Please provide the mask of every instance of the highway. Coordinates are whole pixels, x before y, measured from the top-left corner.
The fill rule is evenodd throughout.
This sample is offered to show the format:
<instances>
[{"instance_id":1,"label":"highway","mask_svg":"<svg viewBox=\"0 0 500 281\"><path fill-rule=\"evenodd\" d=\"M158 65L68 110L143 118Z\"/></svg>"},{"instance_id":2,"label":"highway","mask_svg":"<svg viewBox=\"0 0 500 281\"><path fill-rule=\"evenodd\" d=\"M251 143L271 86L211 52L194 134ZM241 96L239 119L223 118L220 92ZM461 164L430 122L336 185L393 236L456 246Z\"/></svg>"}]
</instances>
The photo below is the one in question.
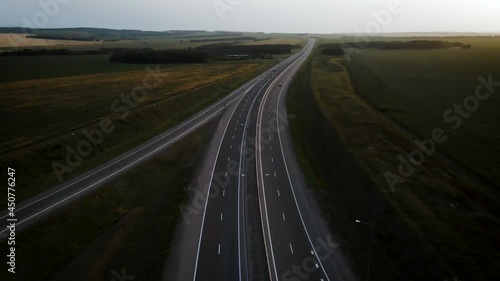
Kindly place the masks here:
<instances>
[{"instance_id":1,"label":"highway","mask_svg":"<svg viewBox=\"0 0 500 281\"><path fill-rule=\"evenodd\" d=\"M270 71L265 77L246 92L231 110L227 112L228 120L220 123L224 127L219 141L213 144L216 154L209 180L210 185L204 192L206 200L201 221L198 245L195 256L193 280L216 280L223 281L248 280L247 258L243 225L240 221L244 220L241 202L243 201L241 187L245 181L244 164L246 155L244 151L248 126L256 121L251 118L253 112L259 107L262 97L273 83L298 60L304 56L303 50L275 67L276 71ZM187 280L188 273L181 274L176 280ZM189 267L184 270L189 272Z\"/></svg>"}]
</instances>

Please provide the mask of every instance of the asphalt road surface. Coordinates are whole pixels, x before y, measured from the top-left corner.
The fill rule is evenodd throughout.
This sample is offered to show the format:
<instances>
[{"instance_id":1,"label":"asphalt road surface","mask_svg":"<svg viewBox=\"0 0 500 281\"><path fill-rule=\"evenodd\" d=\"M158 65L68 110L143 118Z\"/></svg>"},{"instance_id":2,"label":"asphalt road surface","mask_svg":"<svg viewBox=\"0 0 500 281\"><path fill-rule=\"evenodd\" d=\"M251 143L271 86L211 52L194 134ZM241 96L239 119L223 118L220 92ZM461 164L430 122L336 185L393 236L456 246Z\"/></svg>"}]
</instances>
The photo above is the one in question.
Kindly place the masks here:
<instances>
[{"instance_id":1,"label":"asphalt road surface","mask_svg":"<svg viewBox=\"0 0 500 281\"><path fill-rule=\"evenodd\" d=\"M350 271L339 249L340 244L336 243L327 226L321 218L321 214L308 191L305 181L295 157L287 126L286 99L286 93L291 79L312 49L315 40L310 40L305 49L305 54L273 82L264 95L258 112L256 128L257 132L255 143L257 150L256 160L257 180L262 224L270 277L271 281L284 280L316 280L320 281L341 280L355 280L355 276Z\"/></svg>"}]
</instances>

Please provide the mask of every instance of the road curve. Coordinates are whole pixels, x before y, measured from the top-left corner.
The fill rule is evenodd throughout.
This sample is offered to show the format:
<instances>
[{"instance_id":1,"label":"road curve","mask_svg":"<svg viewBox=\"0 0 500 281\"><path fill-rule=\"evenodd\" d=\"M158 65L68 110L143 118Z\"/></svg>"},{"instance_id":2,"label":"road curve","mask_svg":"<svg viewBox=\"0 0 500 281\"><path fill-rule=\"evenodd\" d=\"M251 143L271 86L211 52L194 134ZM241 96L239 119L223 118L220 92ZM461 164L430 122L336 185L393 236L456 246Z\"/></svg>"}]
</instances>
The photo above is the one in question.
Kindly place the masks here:
<instances>
[{"instance_id":1,"label":"road curve","mask_svg":"<svg viewBox=\"0 0 500 281\"><path fill-rule=\"evenodd\" d=\"M289 83L311 51L315 42L312 38L305 48L304 55L275 81L265 94L261 103L257 118L257 131L255 143L257 150L256 161L257 179L265 245L268 253L268 267L271 281L286 280L316 280L320 281L341 280L356 280L342 254L324 222L312 196L307 191L307 186L295 157L289 134L287 130L286 93Z\"/></svg>"}]
</instances>

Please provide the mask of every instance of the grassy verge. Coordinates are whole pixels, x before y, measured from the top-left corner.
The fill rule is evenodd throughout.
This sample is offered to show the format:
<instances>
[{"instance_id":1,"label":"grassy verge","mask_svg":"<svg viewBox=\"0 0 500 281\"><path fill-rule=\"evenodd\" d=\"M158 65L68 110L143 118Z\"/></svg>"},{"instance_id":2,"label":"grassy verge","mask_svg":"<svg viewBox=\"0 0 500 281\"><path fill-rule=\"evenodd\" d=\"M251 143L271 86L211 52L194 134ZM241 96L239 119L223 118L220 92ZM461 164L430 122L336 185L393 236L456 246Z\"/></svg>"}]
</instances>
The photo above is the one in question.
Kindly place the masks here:
<instances>
[{"instance_id":1,"label":"grassy verge","mask_svg":"<svg viewBox=\"0 0 500 281\"><path fill-rule=\"evenodd\" d=\"M385 171L396 169L398 156L414 149L413 136L357 96L351 82L349 74L339 59L323 56L316 50L311 59L304 65L291 88L288 103L289 112L298 116L290 125L299 161L315 193L326 218L330 221L333 230L346 244L344 251L361 277L366 273L370 229L353 222L358 218L375 224L375 235L372 253L371 280L440 280L457 278L465 280L493 280L499 277L497 271L499 256L496 234L500 229L498 209L499 200L495 191L477 182L438 154L428 159L407 182L398 186L395 192L391 192L383 175Z\"/></svg>"},{"instance_id":2,"label":"grassy verge","mask_svg":"<svg viewBox=\"0 0 500 281\"><path fill-rule=\"evenodd\" d=\"M128 275L136 276L135 280L157 280L161 279L169 248L176 226L180 219L179 204L188 202L187 188L217 120L214 120L170 148L118 178L108 183L74 203L65 207L43 221L19 233L16 240L18 244L16 254L17 260L15 277L5 270L0 273L0 280L88 280L109 280L114 277L111 272L114 268L119 274L124 267ZM3 241L0 245L0 252L7 253L7 246Z\"/></svg>"},{"instance_id":3,"label":"grassy verge","mask_svg":"<svg viewBox=\"0 0 500 281\"><path fill-rule=\"evenodd\" d=\"M353 56L348 68L358 94L384 114L410 130L421 138L429 138L435 128L442 128L449 138L439 145L439 149L457 162L495 185L500 186L500 126L496 120L500 120L499 106L500 100L496 94L500 87L493 87L495 91L487 99L479 101L477 109L471 111L465 101L474 96L478 85L482 85L478 76L487 81L489 75L494 82L500 81L500 43L497 39L497 48L488 48L487 42L475 44L472 49L426 50L364 50L359 54ZM465 114L458 125L455 121L446 119L456 118L454 104L463 106ZM480 93L487 93L487 89L483 88Z\"/></svg>"},{"instance_id":4,"label":"grassy verge","mask_svg":"<svg viewBox=\"0 0 500 281\"><path fill-rule=\"evenodd\" d=\"M121 95L129 95L134 87L143 85L143 79L147 75L147 71L94 75L60 79L25 82L20 86L17 81L2 88L9 89L12 95L2 91L2 109L10 121L3 129L5 133L1 147L3 155L0 161L0 166L11 166L19 172L19 186L24 186L17 194L19 201L39 193L59 182L51 164L57 162L66 164L67 146L75 150L80 142L87 139L82 132L83 128L90 131L96 128L102 119L110 119L115 128L113 132L104 135L102 143L94 147L89 155L83 158L80 165L76 166L71 173L66 173L63 179L69 179L106 161L169 129L232 91L245 82L271 66L267 63L259 64L231 63L211 66L185 66L179 69L161 71L162 84L147 93L146 97L139 100L137 108L131 108L130 113L125 119L121 119L123 112L115 113L110 108L115 98L121 99ZM34 94L30 86L38 83L39 87L38 93ZM126 104L120 103L120 107Z\"/></svg>"}]
</instances>

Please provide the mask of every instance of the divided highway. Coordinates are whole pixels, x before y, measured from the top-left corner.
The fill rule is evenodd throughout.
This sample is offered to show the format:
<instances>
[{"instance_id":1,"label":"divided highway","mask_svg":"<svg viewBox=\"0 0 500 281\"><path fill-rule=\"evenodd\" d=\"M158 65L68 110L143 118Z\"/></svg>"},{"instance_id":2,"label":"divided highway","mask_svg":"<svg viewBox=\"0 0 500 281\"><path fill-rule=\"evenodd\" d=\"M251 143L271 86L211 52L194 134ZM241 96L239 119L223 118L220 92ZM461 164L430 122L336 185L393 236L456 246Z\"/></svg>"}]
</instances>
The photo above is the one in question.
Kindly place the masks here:
<instances>
[{"instance_id":1,"label":"divided highway","mask_svg":"<svg viewBox=\"0 0 500 281\"><path fill-rule=\"evenodd\" d=\"M245 180L243 165L246 154L243 150L246 142L247 129L251 121L252 112L256 106L260 106L263 95L286 73L307 55L306 50L310 50L311 42L308 47L279 64L274 71L268 72L266 76L247 91L232 109L225 114L230 114L227 124L223 122L224 128L221 139L217 144L217 151L210 177L208 189L204 192L206 200L203 212L194 268L193 281L200 280L212 280L225 281L248 280L247 258L243 225L244 218L241 203L243 201L241 189L242 184Z\"/></svg>"}]
</instances>

